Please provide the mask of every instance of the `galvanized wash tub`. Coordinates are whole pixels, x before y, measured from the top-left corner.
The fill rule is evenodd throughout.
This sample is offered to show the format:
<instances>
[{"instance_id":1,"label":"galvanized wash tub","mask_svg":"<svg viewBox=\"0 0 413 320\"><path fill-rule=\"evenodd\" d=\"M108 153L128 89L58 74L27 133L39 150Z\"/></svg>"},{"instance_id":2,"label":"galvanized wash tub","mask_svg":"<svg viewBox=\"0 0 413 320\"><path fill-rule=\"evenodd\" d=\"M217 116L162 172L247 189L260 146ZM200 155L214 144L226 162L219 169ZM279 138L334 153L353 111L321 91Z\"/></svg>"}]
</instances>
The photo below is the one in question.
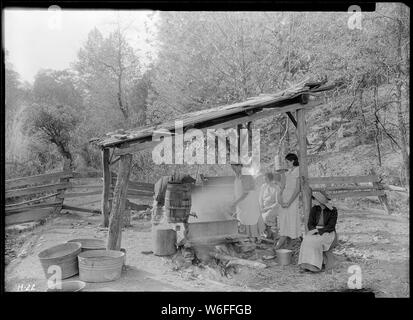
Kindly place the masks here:
<instances>
[{"instance_id":1,"label":"galvanized wash tub","mask_svg":"<svg viewBox=\"0 0 413 320\"><path fill-rule=\"evenodd\" d=\"M77 280L73 280L75 281L65 281L60 284L60 289L58 284L55 287L49 288L48 287L47 292L75 292L82 291L86 285L85 282Z\"/></svg>"},{"instance_id":2,"label":"galvanized wash tub","mask_svg":"<svg viewBox=\"0 0 413 320\"><path fill-rule=\"evenodd\" d=\"M66 279L79 273L77 258L78 255L81 251L81 243L75 242L66 243L57 245L44 250L39 253L38 256L44 271L46 278L54 274L56 275L56 268L52 267L49 274L48 271L49 267L54 266L58 267L61 271L61 275L62 279Z\"/></svg>"},{"instance_id":3,"label":"galvanized wash tub","mask_svg":"<svg viewBox=\"0 0 413 320\"><path fill-rule=\"evenodd\" d=\"M124 259L125 253L121 251L109 250L91 250L80 253L78 256L79 268L79 274L80 280L88 282L104 282L113 281L119 279L121 275L122 268L124 263Z\"/></svg>"},{"instance_id":4,"label":"galvanized wash tub","mask_svg":"<svg viewBox=\"0 0 413 320\"><path fill-rule=\"evenodd\" d=\"M81 243L82 247L81 246L82 252L90 250L106 250L105 241L101 239L87 238L80 238L78 239L74 239L67 241L70 242L77 242Z\"/></svg>"}]
</instances>

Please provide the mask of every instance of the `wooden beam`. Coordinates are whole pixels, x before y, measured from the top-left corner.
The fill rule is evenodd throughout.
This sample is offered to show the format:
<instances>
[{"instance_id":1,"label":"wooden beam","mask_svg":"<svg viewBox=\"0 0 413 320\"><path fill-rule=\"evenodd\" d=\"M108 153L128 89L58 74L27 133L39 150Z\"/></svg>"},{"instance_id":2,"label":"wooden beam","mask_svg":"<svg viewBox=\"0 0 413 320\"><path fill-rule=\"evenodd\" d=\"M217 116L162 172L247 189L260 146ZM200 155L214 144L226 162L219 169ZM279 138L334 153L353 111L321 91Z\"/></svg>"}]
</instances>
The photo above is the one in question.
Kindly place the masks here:
<instances>
[{"instance_id":1,"label":"wooden beam","mask_svg":"<svg viewBox=\"0 0 413 320\"><path fill-rule=\"evenodd\" d=\"M382 190L375 190L371 191L352 191L344 192L332 193L328 193L328 196L331 198L340 199L345 198L356 197L363 198L361 197L379 196L384 195L384 191Z\"/></svg>"},{"instance_id":2,"label":"wooden beam","mask_svg":"<svg viewBox=\"0 0 413 320\"><path fill-rule=\"evenodd\" d=\"M232 109L224 109L217 114L216 112L206 117L204 113L198 121L193 118L184 118L183 121L184 131L189 127L194 127L200 129L210 128L221 123L229 121L228 118L234 116L234 114L238 113L239 123L244 123L252 120L240 119L247 117L252 117L252 115L246 115L246 112L253 112L258 109L265 110L272 110L275 114L277 113L292 112L298 109L309 109L323 104L322 99L317 99L311 100L306 104L294 103L284 106L279 106L287 100L283 101L275 101L272 103L260 101L252 104L248 102L233 105L234 108L246 103L245 109L240 109L234 113ZM156 130L157 126L154 126L145 130L146 132L135 137L132 135L123 140L112 137L108 138L98 144L102 147L114 147L128 143L133 144L141 144L153 142L151 141L146 141L151 138L152 131ZM170 121L162 124L163 128L174 132L175 126L174 121ZM131 147L132 148L125 153L134 153L143 149L138 150ZM152 147L150 144L142 147L144 149ZM119 148L115 154L115 155L120 154ZM273 100L273 98L268 98L269 100Z\"/></svg>"},{"instance_id":3,"label":"wooden beam","mask_svg":"<svg viewBox=\"0 0 413 320\"><path fill-rule=\"evenodd\" d=\"M206 127L209 129L231 128L235 128L237 125L252 121L258 120L264 118L275 115L278 113L285 112L290 113L298 109L298 108L302 108L309 109L319 105L324 104L320 101L311 101L306 105L298 104L300 103L290 105L290 106L282 108L283 112L276 108L266 108L260 111L255 112L251 115L248 115L220 123Z\"/></svg>"},{"instance_id":4,"label":"wooden beam","mask_svg":"<svg viewBox=\"0 0 413 320\"><path fill-rule=\"evenodd\" d=\"M51 173L39 175L23 177L19 178L11 179L5 181L6 186L6 190L21 186L24 186L36 183L38 183L36 184L48 182L48 181L63 178L69 178L73 176L73 173L69 171L65 172L64 171L60 171L60 172Z\"/></svg>"},{"instance_id":5,"label":"wooden beam","mask_svg":"<svg viewBox=\"0 0 413 320\"><path fill-rule=\"evenodd\" d=\"M103 189L103 184L86 185L73 185L72 183L71 189L99 189L99 190Z\"/></svg>"},{"instance_id":6,"label":"wooden beam","mask_svg":"<svg viewBox=\"0 0 413 320\"><path fill-rule=\"evenodd\" d=\"M269 110L264 110L256 112L251 115L249 115L242 117L234 119L214 125L208 126L208 129L219 129L236 128L237 125L245 123L251 121L257 120L274 115L275 114L274 109L267 109Z\"/></svg>"},{"instance_id":7,"label":"wooden beam","mask_svg":"<svg viewBox=\"0 0 413 320\"><path fill-rule=\"evenodd\" d=\"M373 181L378 181L378 177L375 175L368 175L366 176L347 176L325 177L310 177L309 179L309 183L310 185L321 184L338 184L359 183L373 183Z\"/></svg>"},{"instance_id":8,"label":"wooden beam","mask_svg":"<svg viewBox=\"0 0 413 320\"><path fill-rule=\"evenodd\" d=\"M42 203L38 204L19 206L21 207L6 208L6 213L26 211L29 210L34 210L32 209L37 208L54 207L61 206L61 201L55 201L57 202Z\"/></svg>"},{"instance_id":9,"label":"wooden beam","mask_svg":"<svg viewBox=\"0 0 413 320\"><path fill-rule=\"evenodd\" d=\"M132 189L149 191L153 192L154 190L154 184L150 183L140 182L133 181L129 181L129 187Z\"/></svg>"},{"instance_id":10,"label":"wooden beam","mask_svg":"<svg viewBox=\"0 0 413 320\"><path fill-rule=\"evenodd\" d=\"M325 187L312 187L312 190L315 191L329 191L327 192L335 191L354 190L367 190L376 189L372 186L331 186L333 187L327 186L323 186Z\"/></svg>"},{"instance_id":11,"label":"wooden beam","mask_svg":"<svg viewBox=\"0 0 413 320\"><path fill-rule=\"evenodd\" d=\"M83 208L70 206L66 205L63 205L62 208L63 209L75 211L81 212L94 213L100 213L100 210L96 209Z\"/></svg>"},{"instance_id":12,"label":"wooden beam","mask_svg":"<svg viewBox=\"0 0 413 320\"><path fill-rule=\"evenodd\" d=\"M54 197L60 193L53 193L53 194L37 198L15 204L6 205L5 207L6 209L21 206L19 205L23 205L31 203L38 201L40 201Z\"/></svg>"},{"instance_id":13,"label":"wooden beam","mask_svg":"<svg viewBox=\"0 0 413 320\"><path fill-rule=\"evenodd\" d=\"M115 156L119 156L127 154L132 154L146 149L155 147L161 141L147 141L149 142L137 143L136 143L130 147L126 148L116 148L115 151Z\"/></svg>"},{"instance_id":14,"label":"wooden beam","mask_svg":"<svg viewBox=\"0 0 413 320\"><path fill-rule=\"evenodd\" d=\"M107 250L120 250L121 246L122 226L123 215L125 208L126 199L128 190L128 184L130 175L132 158L132 154L125 154L121 156L119 167L118 180L117 178L114 194L110 216L108 237L107 242Z\"/></svg>"},{"instance_id":15,"label":"wooden beam","mask_svg":"<svg viewBox=\"0 0 413 320\"><path fill-rule=\"evenodd\" d=\"M100 195L102 194L102 190L93 190L95 191L85 192L75 192L65 193L65 198L72 198L83 197L95 195Z\"/></svg>"},{"instance_id":16,"label":"wooden beam","mask_svg":"<svg viewBox=\"0 0 413 320\"><path fill-rule=\"evenodd\" d=\"M299 172L301 185L302 199L302 205L304 216L305 232L308 233L308 218L311 207L311 190L309 186L308 179L308 174L307 151L306 134L305 109L297 109L297 129L298 133L299 155Z\"/></svg>"},{"instance_id":17,"label":"wooden beam","mask_svg":"<svg viewBox=\"0 0 413 320\"><path fill-rule=\"evenodd\" d=\"M88 192L75 192L65 193L65 198L72 198L89 196L96 195L101 195L103 190L103 188L100 190L96 190ZM136 190L128 188L127 196L130 197L143 197L152 198L154 193L149 191ZM113 188L111 188L109 193L109 197L108 200L113 194Z\"/></svg>"},{"instance_id":18,"label":"wooden beam","mask_svg":"<svg viewBox=\"0 0 413 320\"><path fill-rule=\"evenodd\" d=\"M231 265L241 265L254 268L263 269L267 268L266 264L260 262L243 259L227 255L221 254L214 252L210 252L209 255L214 258L220 260L228 261L226 265L228 266Z\"/></svg>"},{"instance_id":19,"label":"wooden beam","mask_svg":"<svg viewBox=\"0 0 413 320\"><path fill-rule=\"evenodd\" d=\"M100 171L85 171L83 172L73 172L73 178L77 179L94 178L102 178L103 176L102 172ZM111 171L111 175L113 179L115 179L117 175L115 172Z\"/></svg>"},{"instance_id":20,"label":"wooden beam","mask_svg":"<svg viewBox=\"0 0 413 320\"><path fill-rule=\"evenodd\" d=\"M405 188L397 186L392 185L382 184L383 188L383 189L387 190L392 191L403 193L408 193L408 190Z\"/></svg>"},{"instance_id":21,"label":"wooden beam","mask_svg":"<svg viewBox=\"0 0 413 320\"><path fill-rule=\"evenodd\" d=\"M145 210L151 206L144 204L137 204L128 200L127 199L127 203L126 206L130 209L137 211Z\"/></svg>"},{"instance_id":22,"label":"wooden beam","mask_svg":"<svg viewBox=\"0 0 413 320\"><path fill-rule=\"evenodd\" d=\"M58 184L53 184L40 186L36 186L25 188L19 189L7 190L5 194L6 198L18 197L23 196L36 194L55 190L63 190L71 186L70 185L69 183L56 183Z\"/></svg>"},{"instance_id":23,"label":"wooden beam","mask_svg":"<svg viewBox=\"0 0 413 320\"><path fill-rule=\"evenodd\" d=\"M103 176L102 200L101 202L102 222L102 227L108 227L109 223L109 213L110 215L109 206L109 197L111 181L110 162L110 149L104 148L101 153L102 160Z\"/></svg>"}]
</instances>

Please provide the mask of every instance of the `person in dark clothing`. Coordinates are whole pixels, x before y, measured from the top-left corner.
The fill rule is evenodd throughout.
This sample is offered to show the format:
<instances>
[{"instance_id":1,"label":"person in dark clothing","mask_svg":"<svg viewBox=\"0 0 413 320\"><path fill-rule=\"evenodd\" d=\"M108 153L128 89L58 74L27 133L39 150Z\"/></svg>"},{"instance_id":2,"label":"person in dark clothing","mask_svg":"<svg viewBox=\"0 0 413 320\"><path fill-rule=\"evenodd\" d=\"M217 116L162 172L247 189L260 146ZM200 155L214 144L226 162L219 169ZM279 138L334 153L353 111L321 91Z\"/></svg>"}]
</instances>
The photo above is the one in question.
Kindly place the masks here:
<instances>
[{"instance_id":1,"label":"person in dark clothing","mask_svg":"<svg viewBox=\"0 0 413 320\"><path fill-rule=\"evenodd\" d=\"M298 263L301 269L317 272L321 271L323 262L323 252L328 251L336 238L337 209L330 204L328 198L321 193L315 192L312 198L314 204L310 211L308 222L308 232L303 239L300 250Z\"/></svg>"}]
</instances>

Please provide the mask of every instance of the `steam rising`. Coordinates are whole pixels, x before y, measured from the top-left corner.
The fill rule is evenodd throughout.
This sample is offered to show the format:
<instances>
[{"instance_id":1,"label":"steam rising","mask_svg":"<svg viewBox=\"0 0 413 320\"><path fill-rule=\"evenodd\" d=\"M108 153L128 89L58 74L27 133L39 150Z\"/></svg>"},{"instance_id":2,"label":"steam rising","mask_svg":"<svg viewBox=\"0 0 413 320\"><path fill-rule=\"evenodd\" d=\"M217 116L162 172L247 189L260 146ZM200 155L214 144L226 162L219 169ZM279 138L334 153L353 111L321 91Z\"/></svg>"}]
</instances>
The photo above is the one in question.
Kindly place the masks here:
<instances>
[{"instance_id":1,"label":"steam rising","mask_svg":"<svg viewBox=\"0 0 413 320\"><path fill-rule=\"evenodd\" d=\"M191 211L195 213L199 218L190 217L189 222L219 221L220 220L231 220L236 217L231 217L231 207L233 200L233 186L222 185L216 186L194 188L192 192L192 206Z\"/></svg>"}]
</instances>

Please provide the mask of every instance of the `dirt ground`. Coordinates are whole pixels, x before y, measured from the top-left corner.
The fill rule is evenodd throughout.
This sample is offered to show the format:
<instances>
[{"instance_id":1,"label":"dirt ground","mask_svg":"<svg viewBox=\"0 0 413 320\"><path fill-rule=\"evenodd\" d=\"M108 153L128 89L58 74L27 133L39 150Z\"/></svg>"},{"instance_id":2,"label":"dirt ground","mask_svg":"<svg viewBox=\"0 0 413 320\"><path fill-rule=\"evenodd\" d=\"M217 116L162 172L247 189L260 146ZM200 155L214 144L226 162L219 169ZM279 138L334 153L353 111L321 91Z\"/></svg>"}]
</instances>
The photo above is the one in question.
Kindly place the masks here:
<instances>
[{"instance_id":1,"label":"dirt ground","mask_svg":"<svg viewBox=\"0 0 413 320\"><path fill-rule=\"evenodd\" d=\"M175 257L160 257L142 252L152 250L150 222L144 219L132 219L132 226L124 229L121 246L126 249L126 264L120 280L106 283L88 283L84 291L337 291L346 290L349 277L348 268L352 265L360 266L362 273L362 285L365 290L373 291L376 297L409 297L409 221L407 213L388 215L383 211L375 208L365 208L351 209L342 204L339 208L339 216L337 224L337 231L339 235L339 244L334 251L340 259L340 263L331 271L317 274L300 273L297 265L281 266L274 260L262 261L261 256L269 254L270 245L263 245L257 251L256 260L269 265L266 269L259 270L246 267L238 267L231 273L224 275L216 268L205 265L177 267ZM32 290L37 291L45 291L47 287L46 279L37 256L40 251L49 247L71 239L83 237L105 239L108 231L99 226L101 219L99 215L64 211L50 217L45 223L25 232L19 233L7 233L6 245L8 250L6 254L6 291ZM70 279L76 280L78 276Z\"/></svg>"}]
</instances>

